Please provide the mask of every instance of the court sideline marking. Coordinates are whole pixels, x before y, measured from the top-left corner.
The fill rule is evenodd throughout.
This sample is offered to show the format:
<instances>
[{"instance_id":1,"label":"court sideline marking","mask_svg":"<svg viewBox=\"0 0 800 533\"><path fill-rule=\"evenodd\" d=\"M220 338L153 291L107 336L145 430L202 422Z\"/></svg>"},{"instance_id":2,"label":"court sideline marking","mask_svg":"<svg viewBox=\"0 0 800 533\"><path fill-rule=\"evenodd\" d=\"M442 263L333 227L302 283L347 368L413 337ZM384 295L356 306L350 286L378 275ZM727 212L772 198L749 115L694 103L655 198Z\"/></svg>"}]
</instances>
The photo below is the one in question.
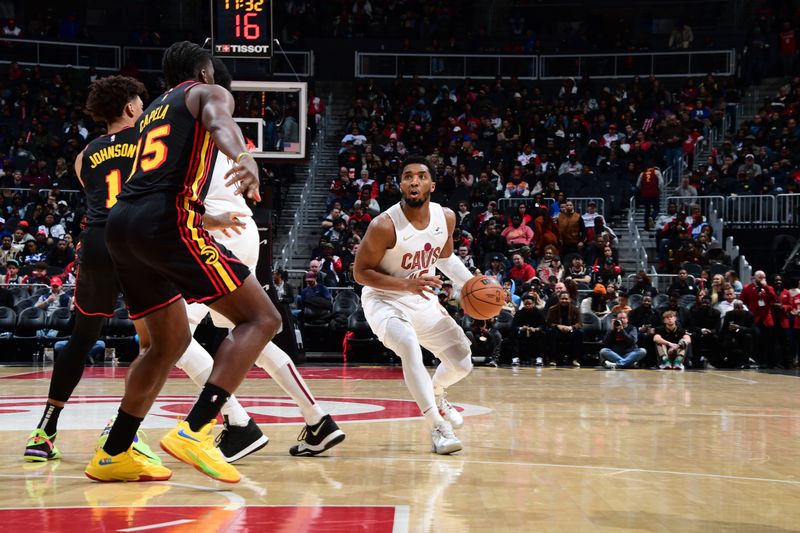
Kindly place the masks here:
<instances>
[{"instance_id":1,"label":"court sideline marking","mask_svg":"<svg viewBox=\"0 0 800 533\"><path fill-rule=\"evenodd\" d=\"M791 485L800 485L800 480L792 480L695 472L617 467L589 465L578 465L547 463L540 463L513 461L496 461L465 459L458 460L465 464L473 464L499 466L509 466L570 469L596 471L616 474L623 473L639 473L693 477L730 480L775 483ZM227 509L236 509L245 505L245 499L229 490L223 491L183 483L165 482L165 484L210 492L217 492L226 496L231 501ZM390 458L381 458L335 457L327 458L334 462L349 461L404 461L434 463L441 459L404 458L400 457ZM83 476L56 475L52 478L63 479L87 479ZM19 478L20 474L0 474L0 478ZM284 456L265 456L274 459L280 459Z\"/></svg>"}]
</instances>

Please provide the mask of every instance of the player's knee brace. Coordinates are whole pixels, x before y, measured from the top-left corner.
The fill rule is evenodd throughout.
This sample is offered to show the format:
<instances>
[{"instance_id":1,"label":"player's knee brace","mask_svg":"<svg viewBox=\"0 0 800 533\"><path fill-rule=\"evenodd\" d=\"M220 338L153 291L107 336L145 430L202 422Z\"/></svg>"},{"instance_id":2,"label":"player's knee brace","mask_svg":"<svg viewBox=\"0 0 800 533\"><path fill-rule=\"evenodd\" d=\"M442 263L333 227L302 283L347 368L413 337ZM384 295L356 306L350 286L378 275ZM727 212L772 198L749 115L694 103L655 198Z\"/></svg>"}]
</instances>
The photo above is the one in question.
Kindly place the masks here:
<instances>
[{"instance_id":1,"label":"player's knee brace","mask_svg":"<svg viewBox=\"0 0 800 533\"><path fill-rule=\"evenodd\" d=\"M402 319L393 317L388 319L383 342L386 347L393 351L402 359L410 357L420 348L414 332L410 325Z\"/></svg>"},{"instance_id":2,"label":"player's knee brace","mask_svg":"<svg viewBox=\"0 0 800 533\"><path fill-rule=\"evenodd\" d=\"M273 343L269 342L256 360L257 365L272 375L284 366L288 364L291 360L287 353Z\"/></svg>"},{"instance_id":3,"label":"player's knee brace","mask_svg":"<svg viewBox=\"0 0 800 533\"><path fill-rule=\"evenodd\" d=\"M468 346L461 343L444 351L441 359L443 363L451 367L452 370L459 373L463 377L469 374L473 368L473 365L471 355L471 348Z\"/></svg>"}]
</instances>

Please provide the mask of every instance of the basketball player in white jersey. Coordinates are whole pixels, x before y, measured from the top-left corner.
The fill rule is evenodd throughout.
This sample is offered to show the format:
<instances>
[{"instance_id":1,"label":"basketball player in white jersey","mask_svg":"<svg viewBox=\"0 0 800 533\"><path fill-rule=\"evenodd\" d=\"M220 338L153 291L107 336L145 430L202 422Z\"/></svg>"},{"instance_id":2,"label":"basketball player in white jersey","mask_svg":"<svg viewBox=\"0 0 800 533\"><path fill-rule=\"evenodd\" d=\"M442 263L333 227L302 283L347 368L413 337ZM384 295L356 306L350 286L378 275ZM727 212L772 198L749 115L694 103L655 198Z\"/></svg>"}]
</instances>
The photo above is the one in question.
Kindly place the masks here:
<instances>
[{"instance_id":1,"label":"basketball player in white jersey","mask_svg":"<svg viewBox=\"0 0 800 533\"><path fill-rule=\"evenodd\" d=\"M225 186L225 175L234 163L218 151L204 204L206 210L202 222L217 242L223 245L254 272L258 261L260 239L251 211L242 195L236 195L234 189ZM290 448L290 454L304 456L317 455L343 441L345 436L333 419L320 408L289 356L275 344L270 341L256 360L256 365L268 372L273 379L298 405L306 424L296 445ZM268 440L232 394L221 411L225 419L225 428L218 439L218 447L228 462L233 462L265 446ZM212 371L213 359L193 337L190 345L176 365L187 373L201 389ZM230 329L234 327L225 317L211 310L205 304L187 304L187 313L192 333L210 311L214 326ZM215 82L230 91L230 75L223 62L215 58Z\"/></svg>"},{"instance_id":2,"label":"basketball player in white jersey","mask_svg":"<svg viewBox=\"0 0 800 533\"><path fill-rule=\"evenodd\" d=\"M442 281L434 274L437 268L457 285L463 285L473 276L454 254L452 234L456 223L455 214L450 210L430 201L430 193L435 189L434 170L423 156L411 156L405 160L400 183L403 199L371 222L356 256L354 274L357 282L364 285L362 302L366 318L378 338L401 358L405 381L431 429L433 452L445 455L461 450L463 446L452 430L463 425L463 417L446 399L445 390L468 375L472 368L470 343L462 329L439 304L434 290L441 287ZM423 363L420 344L429 350L441 361L432 380Z\"/></svg>"}]
</instances>

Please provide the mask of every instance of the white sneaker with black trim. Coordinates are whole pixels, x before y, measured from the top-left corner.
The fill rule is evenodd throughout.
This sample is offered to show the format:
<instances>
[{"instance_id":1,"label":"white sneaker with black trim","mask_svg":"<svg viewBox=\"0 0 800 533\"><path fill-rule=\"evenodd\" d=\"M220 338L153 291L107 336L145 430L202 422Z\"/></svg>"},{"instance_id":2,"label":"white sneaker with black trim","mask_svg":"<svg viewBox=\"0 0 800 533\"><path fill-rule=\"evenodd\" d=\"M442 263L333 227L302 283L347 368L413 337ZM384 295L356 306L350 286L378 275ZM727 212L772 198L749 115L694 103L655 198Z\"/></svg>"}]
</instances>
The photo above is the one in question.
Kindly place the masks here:
<instances>
[{"instance_id":1,"label":"white sneaker with black trim","mask_svg":"<svg viewBox=\"0 0 800 533\"><path fill-rule=\"evenodd\" d=\"M432 452L441 455L446 455L460 451L463 447L460 441L454 434L452 426L447 420L444 420L436 424L431 433L432 441Z\"/></svg>"},{"instance_id":2,"label":"white sneaker with black trim","mask_svg":"<svg viewBox=\"0 0 800 533\"><path fill-rule=\"evenodd\" d=\"M437 401L437 405L440 415L452 425L452 427L457 429L463 427L464 421L462 416L455 407L446 400L446 392L443 392Z\"/></svg>"}]
</instances>

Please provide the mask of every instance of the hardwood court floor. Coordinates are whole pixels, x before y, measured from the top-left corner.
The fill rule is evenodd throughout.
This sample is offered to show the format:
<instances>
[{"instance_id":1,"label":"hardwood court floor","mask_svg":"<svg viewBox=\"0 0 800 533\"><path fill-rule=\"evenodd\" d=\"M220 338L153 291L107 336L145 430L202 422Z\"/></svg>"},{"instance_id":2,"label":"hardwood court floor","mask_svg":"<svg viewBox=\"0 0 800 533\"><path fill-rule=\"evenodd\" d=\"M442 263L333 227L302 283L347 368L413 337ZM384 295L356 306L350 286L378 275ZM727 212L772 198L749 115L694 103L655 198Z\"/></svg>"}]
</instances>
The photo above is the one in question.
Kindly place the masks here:
<instances>
[{"instance_id":1,"label":"hardwood court floor","mask_svg":"<svg viewBox=\"0 0 800 533\"><path fill-rule=\"evenodd\" d=\"M449 400L465 409L465 427L458 433L465 447L462 453L444 458L429 453L429 438L397 368L301 368L313 391L346 430L347 440L326 457L292 458L287 454L301 427L297 413L273 382L254 370L239 394L271 439L269 446L239 464L246 481L232 486L216 483L161 453L175 474L169 483L97 484L82 476L97 434L117 406L125 369L90 369L63 415L58 442L64 458L44 465L22 463L22 452L28 432L38 420L48 384L48 372L31 373L31 369L0 368L0 519L6 531L337 531L740 531L786 532L800 528L800 380L796 376L747 372L608 371L591 369L478 369L449 393ZM177 372L144 425L153 448L177 415L187 411L197 390Z\"/></svg>"}]
</instances>

